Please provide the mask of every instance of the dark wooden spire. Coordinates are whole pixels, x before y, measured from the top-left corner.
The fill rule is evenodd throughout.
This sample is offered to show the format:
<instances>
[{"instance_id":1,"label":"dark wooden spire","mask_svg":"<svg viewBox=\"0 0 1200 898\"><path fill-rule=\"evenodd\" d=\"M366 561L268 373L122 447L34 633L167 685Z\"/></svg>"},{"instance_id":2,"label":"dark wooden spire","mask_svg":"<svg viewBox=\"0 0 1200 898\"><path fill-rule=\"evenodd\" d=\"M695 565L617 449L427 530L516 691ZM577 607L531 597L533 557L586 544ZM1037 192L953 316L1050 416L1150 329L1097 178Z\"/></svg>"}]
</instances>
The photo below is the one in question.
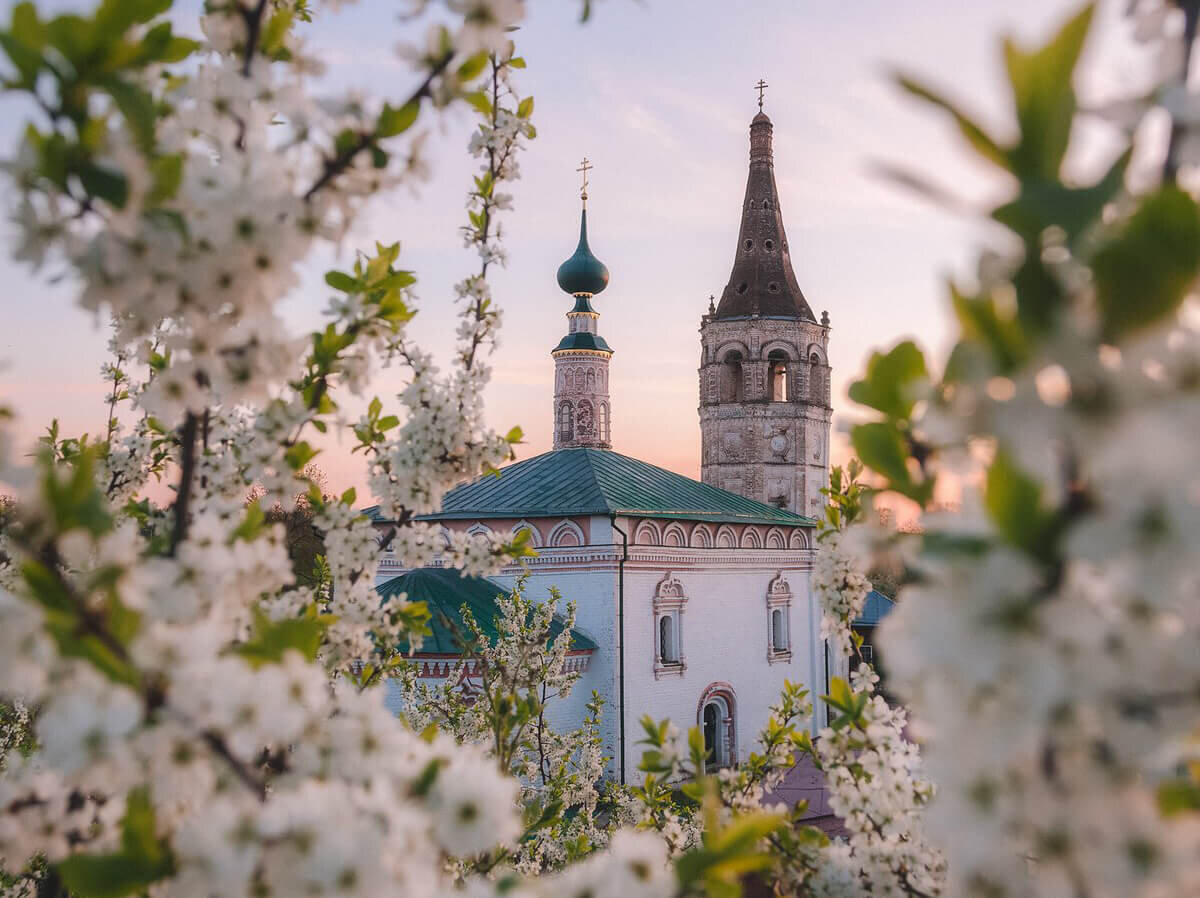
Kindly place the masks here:
<instances>
[{"instance_id":1,"label":"dark wooden spire","mask_svg":"<svg viewBox=\"0 0 1200 898\"><path fill-rule=\"evenodd\" d=\"M753 119L750 128L750 163L737 248L732 271L716 311L716 319L748 317L754 315L816 321L795 277L781 214L772 156L772 122L761 110Z\"/></svg>"}]
</instances>

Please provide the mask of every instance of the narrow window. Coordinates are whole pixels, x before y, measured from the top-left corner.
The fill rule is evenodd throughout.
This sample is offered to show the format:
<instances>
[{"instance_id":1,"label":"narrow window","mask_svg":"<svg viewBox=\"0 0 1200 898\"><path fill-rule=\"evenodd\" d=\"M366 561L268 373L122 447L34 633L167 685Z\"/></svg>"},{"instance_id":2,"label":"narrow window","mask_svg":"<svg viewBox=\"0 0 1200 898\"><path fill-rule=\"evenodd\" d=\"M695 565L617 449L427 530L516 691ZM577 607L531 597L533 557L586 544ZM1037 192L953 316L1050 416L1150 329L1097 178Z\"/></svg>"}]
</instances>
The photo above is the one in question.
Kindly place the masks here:
<instances>
[{"instance_id":1,"label":"narrow window","mask_svg":"<svg viewBox=\"0 0 1200 898\"><path fill-rule=\"evenodd\" d=\"M787 400L788 396L787 373L787 355L780 350L773 350L768 357L768 380L770 387L772 401L782 402Z\"/></svg>"},{"instance_id":2,"label":"narrow window","mask_svg":"<svg viewBox=\"0 0 1200 898\"><path fill-rule=\"evenodd\" d=\"M740 352L735 349L726 354L722 365L721 388L721 402L742 402L744 381L742 364L743 358Z\"/></svg>"},{"instance_id":3,"label":"narrow window","mask_svg":"<svg viewBox=\"0 0 1200 898\"><path fill-rule=\"evenodd\" d=\"M660 617L659 626L660 656L662 663L674 663L678 661L674 634L673 621L671 615L664 615Z\"/></svg>"},{"instance_id":4,"label":"narrow window","mask_svg":"<svg viewBox=\"0 0 1200 898\"><path fill-rule=\"evenodd\" d=\"M574 424L572 407L569 402L564 402L560 404L559 415L559 432L561 440L569 440L573 439Z\"/></svg>"},{"instance_id":5,"label":"narrow window","mask_svg":"<svg viewBox=\"0 0 1200 898\"><path fill-rule=\"evenodd\" d=\"M609 407L607 403L601 403L599 406L599 437L601 441L606 442L610 441L610 436Z\"/></svg>"},{"instance_id":6,"label":"narrow window","mask_svg":"<svg viewBox=\"0 0 1200 898\"><path fill-rule=\"evenodd\" d=\"M787 651L787 641L785 629L785 624L782 609L774 609L772 612L772 639L773 647L776 652Z\"/></svg>"}]
</instances>

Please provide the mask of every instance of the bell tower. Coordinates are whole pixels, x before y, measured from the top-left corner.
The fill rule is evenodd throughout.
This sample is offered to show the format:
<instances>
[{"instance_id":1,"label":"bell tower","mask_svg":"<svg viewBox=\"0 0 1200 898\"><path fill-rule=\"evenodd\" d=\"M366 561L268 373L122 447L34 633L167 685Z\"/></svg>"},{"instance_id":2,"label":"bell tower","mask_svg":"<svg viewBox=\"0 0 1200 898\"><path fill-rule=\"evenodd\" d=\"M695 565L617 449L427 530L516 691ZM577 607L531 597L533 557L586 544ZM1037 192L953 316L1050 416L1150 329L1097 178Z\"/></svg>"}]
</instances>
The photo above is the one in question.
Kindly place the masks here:
<instances>
[{"instance_id":1,"label":"bell tower","mask_svg":"<svg viewBox=\"0 0 1200 898\"><path fill-rule=\"evenodd\" d=\"M751 121L749 170L733 267L718 304L711 299L700 326L699 409L702 443L701 471L703 482L801 514L819 517L825 503L820 491L828 483L831 410L828 355L829 319L827 312L817 321L795 278L774 175L771 119L762 111L762 91L767 86L760 81L759 112Z\"/></svg>"},{"instance_id":2,"label":"bell tower","mask_svg":"<svg viewBox=\"0 0 1200 898\"><path fill-rule=\"evenodd\" d=\"M609 278L608 268L593 255L588 244L586 209L589 163L586 157L578 170L583 174L581 223L579 240L575 253L558 268L557 279L560 288L574 297L574 307L567 312L568 332L551 353L555 363L554 428L553 445L554 450L577 447L611 448L611 405L609 395L609 364L613 351L598 333L599 314L592 305L591 299L606 288Z\"/></svg>"}]
</instances>

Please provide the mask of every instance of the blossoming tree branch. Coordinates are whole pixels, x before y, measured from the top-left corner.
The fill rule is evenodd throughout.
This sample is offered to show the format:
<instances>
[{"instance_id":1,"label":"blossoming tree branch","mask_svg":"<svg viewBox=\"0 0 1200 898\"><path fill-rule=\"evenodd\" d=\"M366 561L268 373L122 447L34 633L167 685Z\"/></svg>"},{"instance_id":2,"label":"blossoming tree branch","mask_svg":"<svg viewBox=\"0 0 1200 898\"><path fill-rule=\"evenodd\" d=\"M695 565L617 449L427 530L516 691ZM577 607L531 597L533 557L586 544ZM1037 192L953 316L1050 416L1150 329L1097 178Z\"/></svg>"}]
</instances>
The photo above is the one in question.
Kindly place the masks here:
<instances>
[{"instance_id":1,"label":"blossoming tree branch","mask_svg":"<svg viewBox=\"0 0 1200 898\"><path fill-rule=\"evenodd\" d=\"M308 481L315 433L344 432L367 464L370 488L394 525L383 538L403 566L446 563L482 575L529 554L525 541L442 535L419 521L454 483L504 463L522 434L489 430L480 404L501 319L487 277L504 259L500 225L523 144L534 137L532 98L519 94L513 28L526 12L520 0L413 2L404 22L409 89L381 98L316 97L319 20L338 11L301 2L210 2L195 34L178 35L164 0L104 0L89 14L50 15L21 2L0 34L6 90L25 99L29 122L5 167L15 189L18 259L71 268L83 307L113 320L106 430L98 440L49 430L32 461L15 453L10 429L0 426L0 478L20 488L16 509L0 508L0 887L13 896L407 895L738 896L749 876L777 895L1193 895L1200 880L1198 753L1200 608L1195 599L1197 352L1186 309L1200 262L1200 212L1190 190L1200 137L1186 75L1200 4L1137 2L1131 11L1139 36L1162 63L1137 97L1100 111L1124 126L1122 151L1094 183L1068 181L1063 164L1078 109L1072 78L1092 19L1089 7L1040 48L1004 47L1018 134L994 136L932 90L903 77L908 91L950 113L972 149L1008 173L1012 198L989 214L1012 234L950 297L962 338L938 370L912 342L873 356L851 396L874 414L851 435L874 486L864 489L858 464L834 471L813 581L833 662L827 727L811 739L809 690L789 685L739 769L709 771L701 733L646 718L641 783L624 789L603 782L598 700L578 732L555 733L544 711L576 684L562 664L572 619L551 638L556 603L530 603L519 586L501 605L495 641L468 614L461 662L483 670L479 695L422 687L396 645L419 645L429 614L420 602L378 602L372 583L381 543L350 492L330 499ZM289 333L279 305L315 246L340 238L376 195L427 173L422 136L444 110L462 104L478 115L463 240L475 259L456 289L458 346L444 368L409 337L417 278L395 242L381 242L324 278L331 292L326 326L309 336ZM901 557L907 582L883 646L894 682L916 719L885 701L852 633L874 551ZM769 796L799 755L822 770L848 836L831 840ZM921 535L882 534L869 526L871 489L887 489L927 506L950 471L969 486L962 512L927 514ZM326 554L301 583L267 508L305 493ZM1152 178L1130 178L1142 117L1154 110L1173 124ZM404 367L408 384L398 396L371 396L371 373L384 363ZM401 718L386 711L377 687L396 678L408 698ZM156 477L173 488L164 506L143 497ZM929 770L924 772L913 735L928 740ZM366 402L366 414L348 419L347 399Z\"/></svg>"}]
</instances>

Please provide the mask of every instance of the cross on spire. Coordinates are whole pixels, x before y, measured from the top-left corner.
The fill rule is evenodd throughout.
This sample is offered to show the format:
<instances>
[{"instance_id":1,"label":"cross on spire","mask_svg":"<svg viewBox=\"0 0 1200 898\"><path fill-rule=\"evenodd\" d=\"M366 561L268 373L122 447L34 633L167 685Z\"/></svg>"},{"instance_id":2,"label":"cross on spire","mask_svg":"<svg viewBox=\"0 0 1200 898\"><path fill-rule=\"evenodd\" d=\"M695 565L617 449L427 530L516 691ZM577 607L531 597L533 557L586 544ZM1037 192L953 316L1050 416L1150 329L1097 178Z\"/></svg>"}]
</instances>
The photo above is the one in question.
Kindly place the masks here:
<instances>
[{"instance_id":1,"label":"cross on spire","mask_svg":"<svg viewBox=\"0 0 1200 898\"><path fill-rule=\"evenodd\" d=\"M580 166L576 171L582 173L581 198L585 206L588 198L587 190L588 184L588 171L594 168L585 155Z\"/></svg>"},{"instance_id":2,"label":"cross on spire","mask_svg":"<svg viewBox=\"0 0 1200 898\"><path fill-rule=\"evenodd\" d=\"M759 93L758 100L758 105L761 113L763 107L763 98L765 90L768 86L761 78L755 86Z\"/></svg>"}]
</instances>

